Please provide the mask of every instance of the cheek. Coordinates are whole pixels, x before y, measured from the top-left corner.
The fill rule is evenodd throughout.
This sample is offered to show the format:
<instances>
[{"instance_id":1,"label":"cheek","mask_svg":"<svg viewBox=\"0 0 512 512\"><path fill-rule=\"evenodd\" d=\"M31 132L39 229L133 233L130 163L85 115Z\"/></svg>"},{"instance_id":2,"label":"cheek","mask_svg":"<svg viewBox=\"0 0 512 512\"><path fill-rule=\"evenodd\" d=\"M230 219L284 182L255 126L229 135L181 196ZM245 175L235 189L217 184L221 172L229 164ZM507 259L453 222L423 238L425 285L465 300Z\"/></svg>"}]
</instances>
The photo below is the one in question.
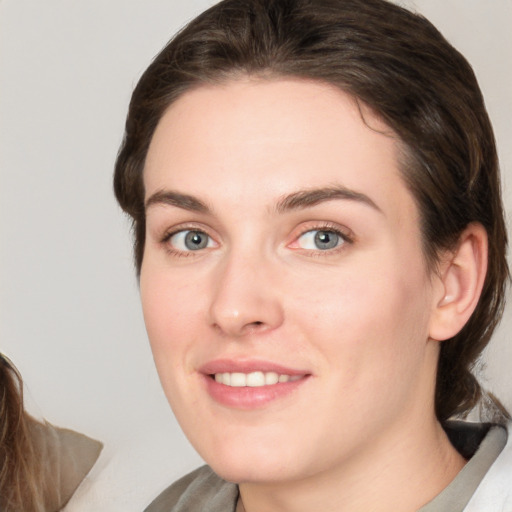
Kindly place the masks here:
<instances>
[{"instance_id":1,"label":"cheek","mask_svg":"<svg viewBox=\"0 0 512 512\"><path fill-rule=\"evenodd\" d=\"M295 320L308 335L329 358L333 362L345 369L345 377L354 376L359 372L372 373L376 376L395 371L415 359L419 363L428 335L429 305L429 286L421 264L413 266L405 261L396 264L396 257L382 258L375 263L375 259L364 262L361 267L349 266L345 269L332 269L328 279L305 279L301 287L290 294L294 298L289 305L289 311L294 311Z\"/></svg>"},{"instance_id":2,"label":"cheek","mask_svg":"<svg viewBox=\"0 0 512 512\"><path fill-rule=\"evenodd\" d=\"M175 273L163 272L149 265L141 270L140 289L145 324L155 364L163 389L171 407L179 419L183 417L183 412L193 408L198 399L197 394L192 393L194 374L191 362L191 355L199 340L205 339L205 332L200 326L200 312L206 310L200 300L201 295L188 279L180 282Z\"/></svg>"},{"instance_id":3,"label":"cheek","mask_svg":"<svg viewBox=\"0 0 512 512\"><path fill-rule=\"evenodd\" d=\"M173 368L179 365L184 356L184 352L188 343L200 335L194 330L199 324L199 311L204 310L199 301L200 294L195 291L195 287L190 285L190 281L182 283L167 272L162 272L148 264L142 267L140 282L140 290L144 319L156 366L159 371L163 370L173 373Z\"/></svg>"}]
</instances>

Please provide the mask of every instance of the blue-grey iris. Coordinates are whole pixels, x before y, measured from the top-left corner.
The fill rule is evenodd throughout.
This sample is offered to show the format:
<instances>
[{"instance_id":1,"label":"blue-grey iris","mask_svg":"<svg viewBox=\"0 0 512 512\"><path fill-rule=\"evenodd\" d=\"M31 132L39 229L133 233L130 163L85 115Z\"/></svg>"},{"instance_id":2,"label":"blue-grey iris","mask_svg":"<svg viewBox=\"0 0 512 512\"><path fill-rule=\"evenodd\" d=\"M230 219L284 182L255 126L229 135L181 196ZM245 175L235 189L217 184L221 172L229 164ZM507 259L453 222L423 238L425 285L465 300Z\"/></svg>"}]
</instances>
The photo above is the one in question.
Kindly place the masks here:
<instances>
[{"instance_id":1,"label":"blue-grey iris","mask_svg":"<svg viewBox=\"0 0 512 512\"><path fill-rule=\"evenodd\" d=\"M319 231L315 234L314 241L315 245L320 249L325 250L335 248L339 243L339 235L331 231Z\"/></svg>"},{"instance_id":2,"label":"blue-grey iris","mask_svg":"<svg viewBox=\"0 0 512 512\"><path fill-rule=\"evenodd\" d=\"M187 248L188 249L193 251L205 248L208 244L208 236L204 233L197 231L189 231L185 236L184 243Z\"/></svg>"}]
</instances>

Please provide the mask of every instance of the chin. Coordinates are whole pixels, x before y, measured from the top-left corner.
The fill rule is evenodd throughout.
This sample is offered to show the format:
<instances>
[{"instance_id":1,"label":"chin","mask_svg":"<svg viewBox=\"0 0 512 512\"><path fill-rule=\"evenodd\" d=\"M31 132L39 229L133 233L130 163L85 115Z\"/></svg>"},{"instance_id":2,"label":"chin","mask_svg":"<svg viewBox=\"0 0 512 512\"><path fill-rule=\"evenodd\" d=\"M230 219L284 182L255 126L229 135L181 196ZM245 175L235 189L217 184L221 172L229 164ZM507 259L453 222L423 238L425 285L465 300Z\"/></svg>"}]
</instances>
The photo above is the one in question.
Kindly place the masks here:
<instances>
[{"instance_id":1,"label":"chin","mask_svg":"<svg viewBox=\"0 0 512 512\"><path fill-rule=\"evenodd\" d=\"M249 459L238 462L229 462L216 460L209 464L215 473L222 478L227 481L239 484L244 483L258 483L263 484L270 483L274 483L280 480L292 478L294 477L288 474L287 468L280 466L276 466L275 462L270 462L263 465L259 464L255 464Z\"/></svg>"},{"instance_id":2,"label":"chin","mask_svg":"<svg viewBox=\"0 0 512 512\"><path fill-rule=\"evenodd\" d=\"M243 444L234 445L228 442L222 448L219 444L205 453L198 449L199 453L216 474L227 481L237 483L274 483L281 480L292 480L301 476L301 465L298 453L287 453L287 450L283 450L283 443L257 443L249 440Z\"/></svg>"}]
</instances>

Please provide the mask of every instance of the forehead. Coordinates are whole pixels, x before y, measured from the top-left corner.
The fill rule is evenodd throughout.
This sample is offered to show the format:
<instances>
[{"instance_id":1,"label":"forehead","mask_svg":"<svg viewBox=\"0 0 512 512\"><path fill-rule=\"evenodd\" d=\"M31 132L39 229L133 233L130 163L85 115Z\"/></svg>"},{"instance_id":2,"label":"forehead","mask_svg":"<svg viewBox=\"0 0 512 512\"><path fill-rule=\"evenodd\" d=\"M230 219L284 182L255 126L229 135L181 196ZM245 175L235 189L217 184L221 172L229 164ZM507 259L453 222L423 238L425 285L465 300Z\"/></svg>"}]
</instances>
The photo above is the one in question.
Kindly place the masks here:
<instances>
[{"instance_id":1,"label":"forehead","mask_svg":"<svg viewBox=\"0 0 512 512\"><path fill-rule=\"evenodd\" d=\"M382 210L390 209L399 215L416 215L414 202L401 177L398 163L399 143L392 130L366 107L347 94L331 85L312 81L288 79L284 80L243 79L212 86L202 86L186 93L168 108L158 125L149 148L144 174L146 198L157 191L171 188L203 197L212 202L239 199L247 205L257 202L271 201L296 189L305 189L339 185L373 196L377 204L382 203Z\"/></svg>"}]
</instances>

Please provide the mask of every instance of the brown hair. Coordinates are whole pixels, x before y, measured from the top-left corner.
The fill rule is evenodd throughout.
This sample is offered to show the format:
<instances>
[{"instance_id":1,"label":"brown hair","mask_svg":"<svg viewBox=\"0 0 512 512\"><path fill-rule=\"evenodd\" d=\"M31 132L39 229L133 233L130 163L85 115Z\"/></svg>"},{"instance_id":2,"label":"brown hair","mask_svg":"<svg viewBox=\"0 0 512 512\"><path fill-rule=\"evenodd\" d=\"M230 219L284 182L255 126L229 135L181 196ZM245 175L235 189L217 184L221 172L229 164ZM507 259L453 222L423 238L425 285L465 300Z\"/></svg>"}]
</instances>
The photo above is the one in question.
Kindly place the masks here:
<instances>
[{"instance_id":1,"label":"brown hair","mask_svg":"<svg viewBox=\"0 0 512 512\"><path fill-rule=\"evenodd\" d=\"M21 377L10 361L0 353L0 510L7 512L45 512L43 497L44 493L42 463L35 450L30 433L30 423L36 421L25 413L23 405L23 393Z\"/></svg>"},{"instance_id":2,"label":"brown hair","mask_svg":"<svg viewBox=\"0 0 512 512\"><path fill-rule=\"evenodd\" d=\"M505 254L507 238L501 199L498 162L493 132L474 73L464 57L450 45L429 21L385 0L225 0L201 14L172 39L143 74L133 94L126 123L125 137L116 162L114 182L115 194L121 206L133 219L135 240L134 247L136 266L139 272L144 253L145 225L143 171L146 154L155 128L168 106L188 90L206 83L217 83L245 75L277 77L284 76L318 80L335 85L367 105L383 119L400 138L403 150L401 165L403 176L416 200L420 211L425 257L433 269L441 250L452 248L467 225L473 222L481 223L487 231L489 239L489 266L481 298L474 314L459 334L442 344L437 376L436 413L440 420L466 413L478 402L482 391L471 370L502 315L508 270Z\"/></svg>"}]
</instances>

